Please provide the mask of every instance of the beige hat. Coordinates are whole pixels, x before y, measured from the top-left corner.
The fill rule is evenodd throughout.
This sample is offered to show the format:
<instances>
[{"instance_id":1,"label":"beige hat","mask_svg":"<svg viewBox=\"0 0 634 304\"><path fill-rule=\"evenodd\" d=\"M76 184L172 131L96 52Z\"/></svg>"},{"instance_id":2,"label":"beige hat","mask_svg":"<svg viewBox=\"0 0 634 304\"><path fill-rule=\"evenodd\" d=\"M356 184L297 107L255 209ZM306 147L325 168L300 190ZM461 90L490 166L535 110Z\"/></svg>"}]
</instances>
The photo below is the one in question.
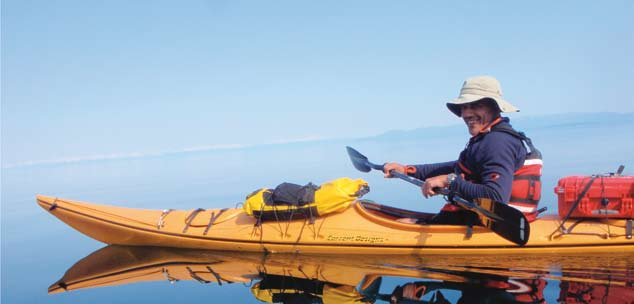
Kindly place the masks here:
<instances>
[{"instance_id":1,"label":"beige hat","mask_svg":"<svg viewBox=\"0 0 634 304\"><path fill-rule=\"evenodd\" d=\"M502 93L500 83L494 77L488 76L477 76L466 79L462 87L459 97L447 103L447 106L451 112L460 117L461 115L461 105L478 101L485 98L490 98L494 100L501 112L518 112L520 110L502 98Z\"/></svg>"}]
</instances>

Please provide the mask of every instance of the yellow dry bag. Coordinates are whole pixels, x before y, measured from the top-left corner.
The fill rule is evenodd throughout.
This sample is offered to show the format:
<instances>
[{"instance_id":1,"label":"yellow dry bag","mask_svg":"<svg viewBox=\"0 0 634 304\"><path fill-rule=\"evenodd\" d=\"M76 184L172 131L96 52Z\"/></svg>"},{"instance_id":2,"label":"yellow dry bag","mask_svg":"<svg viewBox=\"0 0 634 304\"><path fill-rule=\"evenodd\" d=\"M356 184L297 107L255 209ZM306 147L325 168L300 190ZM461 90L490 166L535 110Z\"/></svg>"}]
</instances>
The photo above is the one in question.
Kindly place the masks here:
<instances>
[{"instance_id":1,"label":"yellow dry bag","mask_svg":"<svg viewBox=\"0 0 634 304\"><path fill-rule=\"evenodd\" d=\"M257 190L249 195L244 203L243 208L246 213L255 217L261 220L277 220L312 219L330 213L342 211L349 207L354 200L369 192L369 187L367 182L361 179L357 179L353 180L346 177L342 177L318 186L311 183L305 186L289 183L283 183L279 185L274 189L270 189L266 188Z\"/></svg>"}]
</instances>

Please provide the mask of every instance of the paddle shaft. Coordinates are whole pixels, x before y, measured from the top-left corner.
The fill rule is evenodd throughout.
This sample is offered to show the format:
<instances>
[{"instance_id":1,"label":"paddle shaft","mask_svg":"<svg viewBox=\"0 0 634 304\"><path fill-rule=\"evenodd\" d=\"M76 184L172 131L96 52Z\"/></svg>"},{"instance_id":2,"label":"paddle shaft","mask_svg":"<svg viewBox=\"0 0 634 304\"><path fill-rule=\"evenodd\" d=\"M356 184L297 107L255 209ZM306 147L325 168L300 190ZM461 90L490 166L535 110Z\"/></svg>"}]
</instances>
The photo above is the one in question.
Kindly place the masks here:
<instances>
[{"instance_id":1,"label":"paddle shaft","mask_svg":"<svg viewBox=\"0 0 634 304\"><path fill-rule=\"evenodd\" d=\"M399 172L395 170L391 170L389 173L393 176L397 177L401 179L417 186L422 187L425 185L425 181L421 180ZM365 159L365 163L375 170L384 171L384 165L379 165L372 163ZM438 188L438 187L433 189L434 191L443 195L449 195L450 191L445 188Z\"/></svg>"},{"instance_id":2,"label":"paddle shaft","mask_svg":"<svg viewBox=\"0 0 634 304\"><path fill-rule=\"evenodd\" d=\"M425 182L421 180L401 173L396 171L397 170L391 170L389 173L393 176L395 176L399 178L417 186L422 187L425 185ZM433 191L440 190L441 190L441 188L437 188ZM442 193L440 194L446 194L444 193L440 192Z\"/></svg>"},{"instance_id":3,"label":"paddle shaft","mask_svg":"<svg viewBox=\"0 0 634 304\"><path fill-rule=\"evenodd\" d=\"M410 183L420 187L423 187L425 183L424 181L410 176L399 172L395 170L391 170L389 173L393 176L395 176ZM354 155L358 158L355 160L363 162L365 166L366 165L373 169L385 172L384 165L380 165L372 163L364 157L366 159L362 159L358 156L362 156L362 155L355 150L352 150L359 155ZM436 188L432 190L444 195L449 195L449 190L442 188ZM351 149L353 148L348 148Z\"/></svg>"},{"instance_id":4,"label":"paddle shaft","mask_svg":"<svg viewBox=\"0 0 634 304\"><path fill-rule=\"evenodd\" d=\"M471 210L475 209L484 215L493 220L500 221L504 221L504 219L493 213L487 210L482 208L474 203L466 200L456 195L452 196L452 201L464 208ZM419 179L401 173L391 169L390 174L408 182L420 187L424 186L425 182ZM447 196L451 194L449 189L436 187L437 188L432 189L436 192Z\"/></svg>"}]
</instances>

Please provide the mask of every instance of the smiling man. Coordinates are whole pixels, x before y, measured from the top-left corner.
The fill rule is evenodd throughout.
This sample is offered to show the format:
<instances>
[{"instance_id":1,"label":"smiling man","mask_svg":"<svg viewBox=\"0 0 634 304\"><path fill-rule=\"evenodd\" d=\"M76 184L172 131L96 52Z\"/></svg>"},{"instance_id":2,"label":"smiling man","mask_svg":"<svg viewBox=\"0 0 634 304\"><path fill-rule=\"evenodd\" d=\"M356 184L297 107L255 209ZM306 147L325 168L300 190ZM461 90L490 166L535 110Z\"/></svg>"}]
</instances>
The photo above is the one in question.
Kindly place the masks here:
<instances>
[{"instance_id":1,"label":"smiling man","mask_svg":"<svg viewBox=\"0 0 634 304\"><path fill-rule=\"evenodd\" d=\"M507 203L523 212L529 221L535 218L537 205L540 198L541 155L524 134L513 129L508 118L500 116L504 112L519 112L517 108L503 98L500 84L495 78L488 76L478 76L467 79L462 86L459 97L447 103L449 110L464 121L471 136L466 147L460 154L458 160L441 163L405 166L398 163L386 163L385 168L385 177L392 177L389 171L394 170L426 181L421 193L426 197L436 195L434 188L446 188L466 199L487 198L503 203ZM459 224L478 221L473 213L448 204L434 218L434 223Z\"/></svg>"}]
</instances>

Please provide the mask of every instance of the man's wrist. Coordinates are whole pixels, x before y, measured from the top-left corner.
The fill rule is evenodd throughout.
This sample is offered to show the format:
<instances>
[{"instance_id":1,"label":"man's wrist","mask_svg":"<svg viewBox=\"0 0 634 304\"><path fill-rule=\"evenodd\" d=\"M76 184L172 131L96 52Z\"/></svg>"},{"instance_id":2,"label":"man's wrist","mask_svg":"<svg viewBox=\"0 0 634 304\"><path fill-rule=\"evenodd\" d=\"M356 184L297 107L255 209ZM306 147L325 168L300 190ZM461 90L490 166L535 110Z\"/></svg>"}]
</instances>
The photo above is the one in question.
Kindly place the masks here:
<instances>
[{"instance_id":1,"label":"man's wrist","mask_svg":"<svg viewBox=\"0 0 634 304\"><path fill-rule=\"evenodd\" d=\"M452 183L457 179L457 175L455 173L451 173L447 175L447 188L451 188Z\"/></svg>"}]
</instances>

